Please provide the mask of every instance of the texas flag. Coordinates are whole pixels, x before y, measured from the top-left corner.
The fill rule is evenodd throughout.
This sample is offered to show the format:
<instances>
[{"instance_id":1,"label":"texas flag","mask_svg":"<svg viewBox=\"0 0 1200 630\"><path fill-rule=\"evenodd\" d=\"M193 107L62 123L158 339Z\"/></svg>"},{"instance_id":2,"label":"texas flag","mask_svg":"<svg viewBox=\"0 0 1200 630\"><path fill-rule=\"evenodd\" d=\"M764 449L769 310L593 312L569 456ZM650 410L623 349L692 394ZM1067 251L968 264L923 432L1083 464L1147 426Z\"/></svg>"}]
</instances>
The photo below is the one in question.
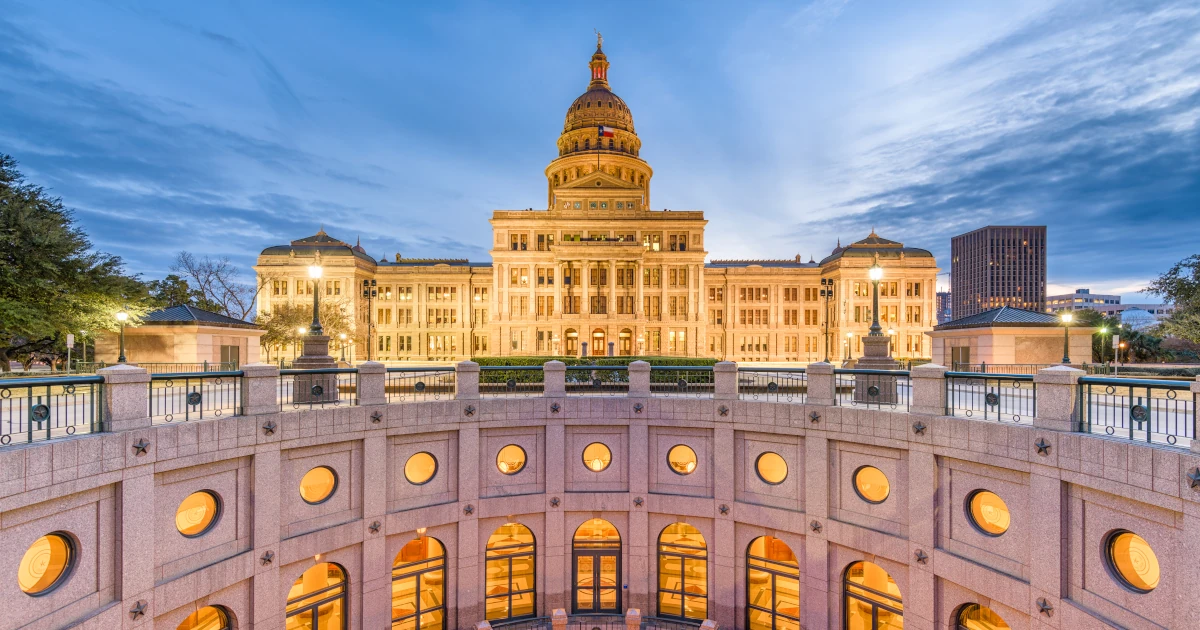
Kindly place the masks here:
<instances>
[{"instance_id":1,"label":"texas flag","mask_svg":"<svg viewBox=\"0 0 1200 630\"><path fill-rule=\"evenodd\" d=\"M614 137L615 129L613 128L602 126L598 126L598 137Z\"/></svg>"}]
</instances>

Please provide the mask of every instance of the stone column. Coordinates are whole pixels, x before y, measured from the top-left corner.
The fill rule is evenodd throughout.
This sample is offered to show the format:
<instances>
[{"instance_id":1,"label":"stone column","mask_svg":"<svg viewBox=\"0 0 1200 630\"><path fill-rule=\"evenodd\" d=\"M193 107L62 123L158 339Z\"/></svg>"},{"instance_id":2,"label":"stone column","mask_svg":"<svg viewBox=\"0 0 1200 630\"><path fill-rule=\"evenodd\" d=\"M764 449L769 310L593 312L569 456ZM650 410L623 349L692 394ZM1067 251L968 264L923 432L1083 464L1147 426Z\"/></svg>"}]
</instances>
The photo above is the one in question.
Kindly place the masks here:
<instances>
[{"instance_id":1,"label":"stone column","mask_svg":"<svg viewBox=\"0 0 1200 630\"><path fill-rule=\"evenodd\" d=\"M455 368L456 372L456 399L463 400L477 400L480 398L479 389L480 371L479 364L469 361L464 361L456 364Z\"/></svg>"},{"instance_id":2,"label":"stone column","mask_svg":"<svg viewBox=\"0 0 1200 630\"><path fill-rule=\"evenodd\" d=\"M715 364L713 369L714 373L714 399L719 400L736 400L738 396L737 365L735 362L723 361Z\"/></svg>"},{"instance_id":3,"label":"stone column","mask_svg":"<svg viewBox=\"0 0 1200 630\"><path fill-rule=\"evenodd\" d=\"M544 392L543 396L549 398L563 398L565 395L565 374L566 366L564 362L555 360L546 362L543 366L544 384Z\"/></svg>"},{"instance_id":4,"label":"stone column","mask_svg":"<svg viewBox=\"0 0 1200 630\"><path fill-rule=\"evenodd\" d=\"M105 431L118 432L149 427L151 423L149 407L149 390L150 376L147 370L143 368L120 364L97 370L97 375L104 377L102 422Z\"/></svg>"},{"instance_id":5,"label":"stone column","mask_svg":"<svg viewBox=\"0 0 1200 630\"><path fill-rule=\"evenodd\" d=\"M240 391L242 410L242 415L249 416L280 412L280 404L278 399L279 383L279 371L277 366L269 364L256 363L242 366L243 376L241 380Z\"/></svg>"},{"instance_id":6,"label":"stone column","mask_svg":"<svg viewBox=\"0 0 1200 630\"><path fill-rule=\"evenodd\" d=\"M607 312L612 315L616 310L616 263L613 259L608 262L609 271L608 274L609 287L608 294L608 305ZM611 341L611 338L607 340Z\"/></svg>"},{"instance_id":7,"label":"stone column","mask_svg":"<svg viewBox=\"0 0 1200 630\"><path fill-rule=\"evenodd\" d=\"M1078 379L1085 373L1081 370L1065 366L1040 369L1034 379L1037 391L1034 427L1057 431L1078 431Z\"/></svg>"},{"instance_id":8,"label":"stone column","mask_svg":"<svg viewBox=\"0 0 1200 630\"><path fill-rule=\"evenodd\" d=\"M650 396L650 384L651 366L647 361L632 361L628 366L629 384L629 389L628 396L632 398L637 397L642 398L646 398Z\"/></svg>"},{"instance_id":9,"label":"stone column","mask_svg":"<svg viewBox=\"0 0 1200 630\"><path fill-rule=\"evenodd\" d=\"M625 620L626 630L640 630L642 617L640 610L636 608L629 608L625 616Z\"/></svg>"},{"instance_id":10,"label":"stone column","mask_svg":"<svg viewBox=\"0 0 1200 630\"><path fill-rule=\"evenodd\" d=\"M709 619L705 619L700 626L700 630L719 630L719 625L713 620Z\"/></svg>"},{"instance_id":11,"label":"stone column","mask_svg":"<svg viewBox=\"0 0 1200 630\"><path fill-rule=\"evenodd\" d=\"M357 382L358 394L358 402L359 406L375 405L387 404L385 389L386 379L386 368L384 364L379 362L364 362L358 366Z\"/></svg>"},{"instance_id":12,"label":"stone column","mask_svg":"<svg viewBox=\"0 0 1200 630\"><path fill-rule=\"evenodd\" d=\"M808 384L807 403L811 405L818 405L833 406L836 398L834 368L832 364L823 362L809 364L806 371Z\"/></svg>"},{"instance_id":13,"label":"stone column","mask_svg":"<svg viewBox=\"0 0 1200 630\"><path fill-rule=\"evenodd\" d=\"M557 608L552 611L551 618L551 625L554 630L565 630L568 622L568 617L564 608Z\"/></svg>"},{"instance_id":14,"label":"stone column","mask_svg":"<svg viewBox=\"0 0 1200 630\"><path fill-rule=\"evenodd\" d=\"M640 319L644 312L643 307L643 264L640 260L636 263L635 280L636 294L635 313ZM636 338L634 341L636 345Z\"/></svg>"},{"instance_id":15,"label":"stone column","mask_svg":"<svg viewBox=\"0 0 1200 630\"><path fill-rule=\"evenodd\" d=\"M930 363L914 367L910 372L910 380L912 389L910 413L945 416L947 402L945 373L949 370L944 366Z\"/></svg>"}]
</instances>

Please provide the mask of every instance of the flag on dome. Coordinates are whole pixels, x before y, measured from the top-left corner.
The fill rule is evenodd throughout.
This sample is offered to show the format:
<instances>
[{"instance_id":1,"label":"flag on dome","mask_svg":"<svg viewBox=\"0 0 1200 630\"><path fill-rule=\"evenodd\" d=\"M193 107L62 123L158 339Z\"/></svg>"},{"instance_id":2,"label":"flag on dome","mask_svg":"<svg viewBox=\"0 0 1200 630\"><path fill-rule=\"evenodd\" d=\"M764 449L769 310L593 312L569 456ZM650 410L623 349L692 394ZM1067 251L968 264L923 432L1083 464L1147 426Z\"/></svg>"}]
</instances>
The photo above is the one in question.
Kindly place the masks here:
<instances>
[{"instance_id":1,"label":"flag on dome","mask_svg":"<svg viewBox=\"0 0 1200 630\"><path fill-rule=\"evenodd\" d=\"M598 126L598 137L614 137L615 129L610 127L602 126Z\"/></svg>"}]
</instances>

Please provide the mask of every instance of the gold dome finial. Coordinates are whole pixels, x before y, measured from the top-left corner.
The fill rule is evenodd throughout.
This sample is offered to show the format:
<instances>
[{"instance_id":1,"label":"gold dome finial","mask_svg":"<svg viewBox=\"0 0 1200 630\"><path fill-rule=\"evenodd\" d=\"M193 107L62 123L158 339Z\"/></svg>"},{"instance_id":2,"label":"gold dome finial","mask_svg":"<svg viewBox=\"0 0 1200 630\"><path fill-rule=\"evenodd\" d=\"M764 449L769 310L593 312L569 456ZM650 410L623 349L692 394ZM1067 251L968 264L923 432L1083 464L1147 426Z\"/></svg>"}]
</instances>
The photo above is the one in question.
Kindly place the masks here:
<instances>
[{"instance_id":1,"label":"gold dome finial","mask_svg":"<svg viewBox=\"0 0 1200 630\"><path fill-rule=\"evenodd\" d=\"M606 56L601 47L603 40L602 36L598 30L596 30L597 42L597 48L590 61L589 66L591 73L591 81L589 85L589 89L600 87L608 90L607 73L609 65Z\"/></svg>"},{"instance_id":2,"label":"gold dome finial","mask_svg":"<svg viewBox=\"0 0 1200 630\"><path fill-rule=\"evenodd\" d=\"M597 29L593 29L597 37L597 49L598 51L602 50L603 38L601 33Z\"/></svg>"}]
</instances>

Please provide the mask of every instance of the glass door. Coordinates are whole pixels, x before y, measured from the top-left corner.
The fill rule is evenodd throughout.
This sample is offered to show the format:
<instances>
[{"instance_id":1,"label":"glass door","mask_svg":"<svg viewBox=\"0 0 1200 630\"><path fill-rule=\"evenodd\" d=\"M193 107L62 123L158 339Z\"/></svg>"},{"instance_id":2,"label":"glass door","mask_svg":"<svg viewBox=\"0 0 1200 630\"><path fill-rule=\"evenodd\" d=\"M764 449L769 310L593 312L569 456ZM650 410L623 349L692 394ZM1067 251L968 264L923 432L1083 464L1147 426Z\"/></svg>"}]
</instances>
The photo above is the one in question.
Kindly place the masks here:
<instances>
[{"instance_id":1,"label":"glass door","mask_svg":"<svg viewBox=\"0 0 1200 630\"><path fill-rule=\"evenodd\" d=\"M574 591L573 612L577 614L600 613L621 613L619 554L615 551L577 551L575 552L574 575Z\"/></svg>"}]
</instances>

